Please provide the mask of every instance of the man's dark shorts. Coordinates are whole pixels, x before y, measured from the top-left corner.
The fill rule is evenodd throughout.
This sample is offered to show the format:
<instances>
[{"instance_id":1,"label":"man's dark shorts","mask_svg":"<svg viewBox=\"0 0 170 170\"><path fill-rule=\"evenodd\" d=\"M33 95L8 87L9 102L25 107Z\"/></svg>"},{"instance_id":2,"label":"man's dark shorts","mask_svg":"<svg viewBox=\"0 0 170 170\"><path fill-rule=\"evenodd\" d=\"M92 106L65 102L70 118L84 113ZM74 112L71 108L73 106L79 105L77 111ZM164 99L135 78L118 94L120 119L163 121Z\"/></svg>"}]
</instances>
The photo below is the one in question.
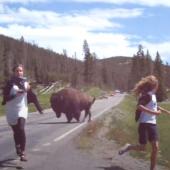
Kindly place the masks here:
<instances>
[{"instance_id":1,"label":"man's dark shorts","mask_svg":"<svg viewBox=\"0 0 170 170\"><path fill-rule=\"evenodd\" d=\"M146 142L149 140L150 142L157 141L159 140L159 136L157 128L157 125L156 124L144 123L140 123L139 126L138 130L139 136L139 143L143 145L148 143Z\"/></svg>"}]
</instances>

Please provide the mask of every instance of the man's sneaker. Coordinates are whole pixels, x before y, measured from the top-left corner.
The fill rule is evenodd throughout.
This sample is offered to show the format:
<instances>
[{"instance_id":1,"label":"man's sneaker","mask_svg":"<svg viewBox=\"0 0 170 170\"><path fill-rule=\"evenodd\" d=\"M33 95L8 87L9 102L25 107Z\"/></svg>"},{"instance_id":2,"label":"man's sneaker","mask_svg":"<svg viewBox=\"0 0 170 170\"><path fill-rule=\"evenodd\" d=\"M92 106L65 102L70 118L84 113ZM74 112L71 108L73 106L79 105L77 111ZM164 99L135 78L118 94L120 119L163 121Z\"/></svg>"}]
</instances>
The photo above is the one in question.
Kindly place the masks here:
<instances>
[{"instance_id":1,"label":"man's sneaker","mask_svg":"<svg viewBox=\"0 0 170 170\"><path fill-rule=\"evenodd\" d=\"M130 144L126 144L119 150L118 154L119 152L119 155L121 155L128 151L129 147L130 146L132 146Z\"/></svg>"}]
</instances>

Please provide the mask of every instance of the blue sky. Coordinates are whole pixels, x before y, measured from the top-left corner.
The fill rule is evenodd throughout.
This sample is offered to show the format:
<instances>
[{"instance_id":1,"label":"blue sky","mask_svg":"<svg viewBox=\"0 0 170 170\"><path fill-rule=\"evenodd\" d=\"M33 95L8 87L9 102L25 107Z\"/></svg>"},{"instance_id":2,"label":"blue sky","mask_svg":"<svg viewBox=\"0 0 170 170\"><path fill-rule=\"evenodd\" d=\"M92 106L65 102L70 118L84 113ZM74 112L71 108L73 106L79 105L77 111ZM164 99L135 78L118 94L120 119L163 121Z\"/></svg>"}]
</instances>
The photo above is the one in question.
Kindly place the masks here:
<instances>
[{"instance_id":1,"label":"blue sky","mask_svg":"<svg viewBox=\"0 0 170 170\"><path fill-rule=\"evenodd\" d=\"M83 59L83 41L87 40L91 51L96 53L98 58L105 58L115 56L133 56L137 51L139 44L142 44L146 53L147 48L154 60L157 50L159 52L163 61L170 63L170 23L168 19L170 16L170 0L90 0L0 0L0 34L10 36L18 39L22 36L24 36L25 40L29 42L33 42L37 44L41 47L47 48L62 54L64 48L70 57L74 57L76 52L76 58Z\"/></svg>"}]
</instances>

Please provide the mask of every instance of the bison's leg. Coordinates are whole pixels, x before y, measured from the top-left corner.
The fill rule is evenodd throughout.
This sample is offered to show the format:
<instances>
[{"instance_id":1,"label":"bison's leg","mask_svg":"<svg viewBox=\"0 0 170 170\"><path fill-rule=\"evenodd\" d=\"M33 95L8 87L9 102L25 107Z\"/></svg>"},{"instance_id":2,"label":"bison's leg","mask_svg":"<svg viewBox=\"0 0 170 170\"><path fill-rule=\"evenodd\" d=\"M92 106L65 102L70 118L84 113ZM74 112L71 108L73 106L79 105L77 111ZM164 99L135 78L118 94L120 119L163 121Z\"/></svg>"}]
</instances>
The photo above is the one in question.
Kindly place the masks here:
<instances>
[{"instance_id":1,"label":"bison's leg","mask_svg":"<svg viewBox=\"0 0 170 170\"><path fill-rule=\"evenodd\" d=\"M81 114L79 106L76 106L76 104L73 110L74 116L73 114L74 118L78 121L76 122L79 122L80 116L80 112Z\"/></svg>"},{"instance_id":2,"label":"bison's leg","mask_svg":"<svg viewBox=\"0 0 170 170\"><path fill-rule=\"evenodd\" d=\"M76 111L74 116L77 121L78 122L79 122L80 116L80 110Z\"/></svg>"},{"instance_id":3,"label":"bison's leg","mask_svg":"<svg viewBox=\"0 0 170 170\"><path fill-rule=\"evenodd\" d=\"M66 116L68 124L69 123L71 122L73 115L72 117L72 113L67 113L65 114Z\"/></svg>"},{"instance_id":4,"label":"bison's leg","mask_svg":"<svg viewBox=\"0 0 170 170\"><path fill-rule=\"evenodd\" d=\"M90 123L91 119L91 111L88 109L85 110L85 115L83 121L85 121L86 117L89 116L89 120L88 120Z\"/></svg>"}]
</instances>

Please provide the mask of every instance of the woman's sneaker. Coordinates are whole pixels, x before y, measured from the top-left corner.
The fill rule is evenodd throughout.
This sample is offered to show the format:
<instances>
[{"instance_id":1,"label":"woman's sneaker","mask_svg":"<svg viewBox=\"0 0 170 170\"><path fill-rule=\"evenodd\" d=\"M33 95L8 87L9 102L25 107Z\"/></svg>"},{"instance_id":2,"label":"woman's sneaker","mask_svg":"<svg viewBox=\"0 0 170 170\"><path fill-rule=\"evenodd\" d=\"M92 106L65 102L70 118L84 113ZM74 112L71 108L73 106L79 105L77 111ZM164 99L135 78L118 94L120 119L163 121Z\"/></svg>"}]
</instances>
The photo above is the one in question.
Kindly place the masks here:
<instances>
[{"instance_id":1,"label":"woman's sneaker","mask_svg":"<svg viewBox=\"0 0 170 170\"><path fill-rule=\"evenodd\" d=\"M131 145L127 143L128 144L126 144L120 149L118 153L120 154L118 155L121 155L128 151L129 147L130 145L131 147Z\"/></svg>"},{"instance_id":2,"label":"woman's sneaker","mask_svg":"<svg viewBox=\"0 0 170 170\"><path fill-rule=\"evenodd\" d=\"M24 153L21 153L20 158L21 161L28 161Z\"/></svg>"},{"instance_id":3,"label":"woman's sneaker","mask_svg":"<svg viewBox=\"0 0 170 170\"><path fill-rule=\"evenodd\" d=\"M21 150L20 145L16 145L16 153L19 157L21 154Z\"/></svg>"}]
</instances>

